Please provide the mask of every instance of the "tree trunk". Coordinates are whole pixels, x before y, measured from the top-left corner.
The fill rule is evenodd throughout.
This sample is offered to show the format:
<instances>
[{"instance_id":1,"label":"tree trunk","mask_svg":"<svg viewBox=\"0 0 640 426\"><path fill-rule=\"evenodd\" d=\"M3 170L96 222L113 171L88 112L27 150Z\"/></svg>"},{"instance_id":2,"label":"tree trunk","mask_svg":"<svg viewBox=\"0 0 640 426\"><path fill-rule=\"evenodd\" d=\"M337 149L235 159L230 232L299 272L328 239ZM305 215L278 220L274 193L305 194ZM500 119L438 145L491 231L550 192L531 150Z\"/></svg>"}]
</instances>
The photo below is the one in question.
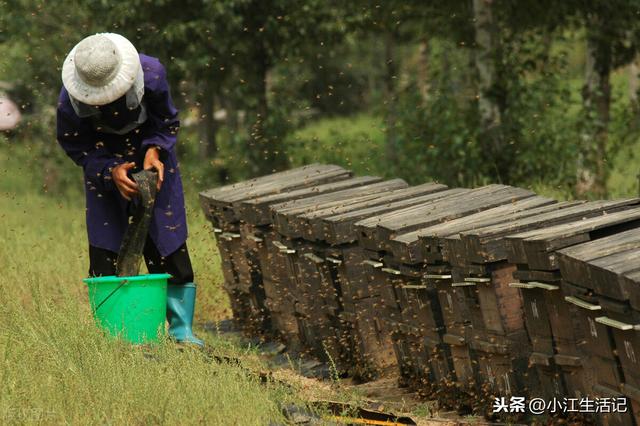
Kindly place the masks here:
<instances>
[{"instance_id":1,"label":"tree trunk","mask_svg":"<svg viewBox=\"0 0 640 426\"><path fill-rule=\"evenodd\" d=\"M214 83L211 78L206 78L203 89L200 111L201 115L199 125L199 155L201 159L209 159L215 156L217 152L217 135L218 127L215 118L215 104Z\"/></svg>"},{"instance_id":2,"label":"tree trunk","mask_svg":"<svg viewBox=\"0 0 640 426\"><path fill-rule=\"evenodd\" d=\"M428 41L425 36L420 42L418 53L418 79L417 84L423 104L426 104L428 98L430 86L429 83L429 48Z\"/></svg>"},{"instance_id":3,"label":"tree trunk","mask_svg":"<svg viewBox=\"0 0 640 426\"><path fill-rule=\"evenodd\" d=\"M583 106L585 114L585 124L583 129L582 144L578 158L576 193L579 197L589 193L599 198L606 197L606 182L607 178L606 155L608 136L608 127L610 116L610 109L611 89L610 85L611 55L610 45L603 41L598 42L593 40L603 40L592 33L587 35L587 52L585 72L585 84L583 88ZM602 27L605 23L596 16L590 19L589 31L602 31Z\"/></svg>"},{"instance_id":4,"label":"tree trunk","mask_svg":"<svg viewBox=\"0 0 640 426\"><path fill-rule=\"evenodd\" d=\"M493 0L473 0L473 4L475 35L475 64L478 82L478 106L480 121L481 133L480 137L486 162L493 165L493 171L498 182L508 178L508 169L510 160L503 151L503 144L500 130L501 122L501 113L497 97L495 93L497 78L496 62L495 58L497 50L496 31L492 12Z\"/></svg>"},{"instance_id":5,"label":"tree trunk","mask_svg":"<svg viewBox=\"0 0 640 426\"><path fill-rule=\"evenodd\" d=\"M247 154L251 176L255 176L273 173L286 168L288 163L280 140L286 135L275 133L274 129L269 129L269 111L267 95L268 88L267 79L269 69L266 51L263 47L257 47L254 53L255 70L252 95L256 98L252 114L250 132L248 140Z\"/></svg>"},{"instance_id":6,"label":"tree trunk","mask_svg":"<svg viewBox=\"0 0 640 426\"><path fill-rule=\"evenodd\" d=\"M388 164L390 168L397 166L398 155L397 136L396 126L397 118L395 85L397 68L394 60L395 46L395 38L392 32L388 32L385 36L385 92L386 114L386 151Z\"/></svg>"}]
</instances>

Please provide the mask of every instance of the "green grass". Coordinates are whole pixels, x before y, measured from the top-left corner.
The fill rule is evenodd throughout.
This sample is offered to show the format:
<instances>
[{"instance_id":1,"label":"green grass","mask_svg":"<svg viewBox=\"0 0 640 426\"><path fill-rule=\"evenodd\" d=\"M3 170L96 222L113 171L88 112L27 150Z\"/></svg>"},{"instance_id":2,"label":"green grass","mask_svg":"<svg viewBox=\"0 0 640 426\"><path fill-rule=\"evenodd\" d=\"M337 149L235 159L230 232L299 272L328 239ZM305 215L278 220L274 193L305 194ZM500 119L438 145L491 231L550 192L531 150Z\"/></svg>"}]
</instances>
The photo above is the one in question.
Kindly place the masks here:
<instances>
[{"instance_id":1,"label":"green grass","mask_svg":"<svg viewBox=\"0 0 640 426\"><path fill-rule=\"evenodd\" d=\"M380 175L385 175L385 130L382 122L377 116L366 114L362 114L352 117L345 117L322 119L312 123L290 135L286 140L287 154L292 167L315 162L319 162L337 164L350 169L359 175L375 174Z\"/></svg>"},{"instance_id":2,"label":"green grass","mask_svg":"<svg viewBox=\"0 0 640 426\"><path fill-rule=\"evenodd\" d=\"M281 419L280 404L295 398L287 388L274 384L265 385L235 366L215 364L197 351L180 352L169 342L147 350L136 349L127 344L107 339L96 328L92 320L82 279L88 270L87 245L84 222L84 199L72 188L65 197L59 198L43 192L38 169L40 158L31 158L23 148L2 146L0 150L0 346L0 423L85 424L194 424L262 424ZM197 320L214 320L229 316L227 299L221 288L222 278L213 239L194 199L194 194L189 193L190 250L199 287ZM244 349L218 337L200 331L217 353L243 357ZM250 356L244 358L252 367L259 368L259 362ZM66 165L80 176L81 171L70 162Z\"/></svg>"}]
</instances>

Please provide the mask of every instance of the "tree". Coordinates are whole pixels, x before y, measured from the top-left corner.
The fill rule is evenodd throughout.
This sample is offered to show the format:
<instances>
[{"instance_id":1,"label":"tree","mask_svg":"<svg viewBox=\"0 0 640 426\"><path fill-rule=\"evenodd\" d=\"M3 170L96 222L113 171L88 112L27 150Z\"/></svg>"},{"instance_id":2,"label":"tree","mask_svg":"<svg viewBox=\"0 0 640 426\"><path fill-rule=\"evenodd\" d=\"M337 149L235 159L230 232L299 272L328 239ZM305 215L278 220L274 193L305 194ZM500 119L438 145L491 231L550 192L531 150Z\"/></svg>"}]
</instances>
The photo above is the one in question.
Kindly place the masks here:
<instances>
[{"instance_id":1,"label":"tree","mask_svg":"<svg viewBox=\"0 0 640 426\"><path fill-rule=\"evenodd\" d=\"M478 108L481 130L480 136L484 141L483 146L496 163L496 173L499 180L507 177L505 168L502 164L498 164L498 159L503 156L504 144L501 132L501 113L497 97L495 93L497 82L496 56L499 51L497 36L497 27L494 21L493 12L494 0L473 0L475 39L474 59L477 72L478 90Z\"/></svg>"},{"instance_id":2,"label":"tree","mask_svg":"<svg viewBox=\"0 0 640 426\"><path fill-rule=\"evenodd\" d=\"M589 193L602 198L606 195L606 182L608 174L607 158L608 130L610 119L611 90L610 75L613 69L629 64L633 61L638 51L640 30L636 17L639 10L638 6L626 1L620 0L607 1L579 2L578 15L586 29L586 41L585 82L582 93L584 116L580 154L578 158L576 194L581 195Z\"/></svg>"},{"instance_id":3,"label":"tree","mask_svg":"<svg viewBox=\"0 0 640 426\"><path fill-rule=\"evenodd\" d=\"M314 46L330 46L342 37L343 33L339 3L316 0L309 0L303 3L293 0L226 0L231 12L237 19L236 25L223 39L229 40L235 47L239 83L245 87L243 104L249 112L249 135L246 146L246 153L252 175L270 173L284 168L288 164L282 140L287 130L287 111L272 111L269 93L269 74L275 65L290 58L303 57L309 45Z\"/></svg>"}]
</instances>

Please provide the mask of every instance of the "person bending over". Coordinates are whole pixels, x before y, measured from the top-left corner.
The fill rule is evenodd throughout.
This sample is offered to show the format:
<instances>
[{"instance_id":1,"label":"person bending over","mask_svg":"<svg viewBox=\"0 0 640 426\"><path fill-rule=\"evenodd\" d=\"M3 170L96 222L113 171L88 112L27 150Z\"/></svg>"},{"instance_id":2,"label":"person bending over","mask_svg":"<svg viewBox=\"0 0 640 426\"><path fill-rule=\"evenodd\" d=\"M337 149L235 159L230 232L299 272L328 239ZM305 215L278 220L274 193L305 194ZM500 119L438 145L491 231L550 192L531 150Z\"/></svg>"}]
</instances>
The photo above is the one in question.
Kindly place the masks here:
<instances>
[{"instance_id":1,"label":"person bending over","mask_svg":"<svg viewBox=\"0 0 640 426\"><path fill-rule=\"evenodd\" d=\"M139 53L129 40L115 33L101 33L84 38L68 54L62 66L62 86L57 107L57 140L66 153L75 163L83 168L86 198L86 221L89 244L89 276L115 276L118 253L127 225L132 201L137 195L137 185L128 175L134 171L154 169L158 172L158 191L144 251L145 262L150 273L171 273L168 288L167 316L170 336L177 341L202 346L204 342L193 335L192 328L196 289L187 243L187 229L184 196L175 148L179 126L178 113L172 102L164 66L156 58Z\"/></svg>"}]
</instances>

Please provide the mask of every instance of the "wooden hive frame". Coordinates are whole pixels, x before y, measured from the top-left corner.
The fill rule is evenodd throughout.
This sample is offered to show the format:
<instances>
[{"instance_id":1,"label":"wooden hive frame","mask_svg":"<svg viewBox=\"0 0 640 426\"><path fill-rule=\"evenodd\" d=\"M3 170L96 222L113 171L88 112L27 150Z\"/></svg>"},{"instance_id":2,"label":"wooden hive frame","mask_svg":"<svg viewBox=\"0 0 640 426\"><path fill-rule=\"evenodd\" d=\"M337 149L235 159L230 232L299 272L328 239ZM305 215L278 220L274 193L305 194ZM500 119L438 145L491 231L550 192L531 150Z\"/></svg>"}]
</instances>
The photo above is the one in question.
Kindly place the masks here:
<instances>
[{"instance_id":1,"label":"wooden hive frame","mask_svg":"<svg viewBox=\"0 0 640 426\"><path fill-rule=\"evenodd\" d=\"M371 261L381 260L383 264L376 272L375 281L386 282L387 294L382 296L381 304L393 307L385 321L388 329L400 343L410 340L422 348L414 354L428 354L429 360L420 359L396 348L396 353L401 372L406 375L405 379L409 384L427 391L444 387L442 385L452 381L450 358L443 347L443 325L438 300L432 288L424 284L423 275L437 272L414 267L413 262L392 249L399 247L394 238L403 233L457 219L487 209L534 196L532 192L502 185L492 185L460 193L435 202L365 220L358 223L360 245L372 255Z\"/></svg>"},{"instance_id":2,"label":"wooden hive frame","mask_svg":"<svg viewBox=\"0 0 640 426\"><path fill-rule=\"evenodd\" d=\"M557 203L522 189L496 184L474 189L450 189L433 183L410 187L400 179L385 181L375 177L352 178L350 172L337 166L315 164L200 193L200 200L207 219L213 224L224 273L224 287L230 296L235 319L250 333L272 332L295 349L306 349L321 358L333 360L339 370L370 379L387 368L398 368L406 385L434 395L447 405L486 402L485 396L513 394L548 398L568 396L627 396L634 413L598 418L604 424L630 424L640 416L640 242L640 203L639 199ZM465 390L471 400L450 401L461 396L451 389Z\"/></svg>"},{"instance_id":3,"label":"wooden hive frame","mask_svg":"<svg viewBox=\"0 0 640 426\"><path fill-rule=\"evenodd\" d=\"M453 271L459 270L463 276L463 282L477 282L478 302L476 309L481 312L477 315L471 315L472 319L482 319L472 324L473 334L469 343L478 361L478 372L483 381L491 385L482 390L486 392L537 392L539 381L528 368L528 364L531 359L528 335L523 326L523 305L519 289L510 285L516 281L512 275L517 267L508 262L507 255L508 249L504 238L511 234L555 224L568 223L587 217L600 215L630 208L638 200L620 200L622 201L596 202L574 205L570 203L560 204L559 208L531 216L528 212L519 214L511 220L462 232L457 236L451 237L445 252L453 266ZM496 377L495 383L491 383L492 374Z\"/></svg>"},{"instance_id":4,"label":"wooden hive frame","mask_svg":"<svg viewBox=\"0 0 640 426\"><path fill-rule=\"evenodd\" d=\"M212 224L223 267L224 287L230 297L234 317L241 327L251 332L260 332L267 326L269 319L262 301L262 285L256 258L246 251L241 234L241 221L238 215L240 203L245 200L272 194L294 190L327 182L339 181L350 177L351 173L339 166L314 164L268 175L242 182L200 192L200 203L206 217Z\"/></svg>"},{"instance_id":5,"label":"wooden hive frame","mask_svg":"<svg viewBox=\"0 0 640 426\"><path fill-rule=\"evenodd\" d=\"M377 192L360 191L356 197L351 194L336 194L339 198L334 197L320 200L311 200L303 206L274 207L277 231L289 240L287 245L302 253L301 257L292 252L292 262L297 268L297 280L293 287L296 292L296 308L300 331L310 349L321 358L330 357L341 371L362 374L363 370L358 362L358 339L352 332L351 322L353 318L349 310L348 277L343 268L343 264L352 264L353 244L357 237L348 233L327 232L326 224L345 225L361 216L358 212L388 211L400 205L411 205L426 197L436 197L447 187L430 183L408 188L405 183L397 181L387 181L387 187L378 186Z\"/></svg>"},{"instance_id":6,"label":"wooden hive frame","mask_svg":"<svg viewBox=\"0 0 640 426\"><path fill-rule=\"evenodd\" d=\"M567 293L573 289L572 301L581 308L573 320L582 326L584 342L581 348L585 361L585 368L593 372L591 394L603 397L612 396L616 397L624 395L629 398L636 421L640 418L640 376L636 354L640 353L640 340L637 333L640 328L640 312L637 308L635 280L627 278L636 276L639 268L635 260L640 254L640 228L634 228L589 242L562 249L558 253L558 261L563 279L563 290ZM607 416L604 420L612 424L630 424L630 419L626 417ZM629 224L637 224L634 219Z\"/></svg>"}]
</instances>

